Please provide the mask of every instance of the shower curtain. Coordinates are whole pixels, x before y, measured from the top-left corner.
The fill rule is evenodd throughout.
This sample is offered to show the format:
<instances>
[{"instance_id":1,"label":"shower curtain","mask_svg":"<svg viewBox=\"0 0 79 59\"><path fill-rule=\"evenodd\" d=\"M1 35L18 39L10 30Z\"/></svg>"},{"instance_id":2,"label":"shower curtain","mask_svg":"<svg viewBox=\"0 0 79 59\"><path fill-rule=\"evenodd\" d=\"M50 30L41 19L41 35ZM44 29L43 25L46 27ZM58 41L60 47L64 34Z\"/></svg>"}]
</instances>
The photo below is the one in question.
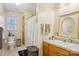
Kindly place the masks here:
<instances>
[{"instance_id":1,"label":"shower curtain","mask_svg":"<svg viewBox=\"0 0 79 59\"><path fill-rule=\"evenodd\" d=\"M25 29L26 30L26 46L31 46L31 45L34 45L37 46L38 45L38 40L37 40L37 22L36 22L36 16L32 16L31 18L28 19L28 20L26 20L26 23L27 23L25 28L27 28ZM27 30L26 29L27 29Z\"/></svg>"}]
</instances>

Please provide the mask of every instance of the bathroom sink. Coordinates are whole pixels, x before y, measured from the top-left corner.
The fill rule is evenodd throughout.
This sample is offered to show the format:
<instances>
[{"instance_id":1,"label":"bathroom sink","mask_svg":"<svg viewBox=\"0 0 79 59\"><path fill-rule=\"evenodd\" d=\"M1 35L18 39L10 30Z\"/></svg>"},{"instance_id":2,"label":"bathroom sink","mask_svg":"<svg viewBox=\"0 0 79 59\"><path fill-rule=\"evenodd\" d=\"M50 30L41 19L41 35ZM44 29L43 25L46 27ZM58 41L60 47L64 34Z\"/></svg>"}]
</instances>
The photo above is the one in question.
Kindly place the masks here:
<instances>
[{"instance_id":1,"label":"bathroom sink","mask_svg":"<svg viewBox=\"0 0 79 59\"><path fill-rule=\"evenodd\" d=\"M66 41L66 42L59 40L44 40L50 43L51 44L53 44L62 48L66 48L65 49L77 52L79 52L79 44L71 43Z\"/></svg>"},{"instance_id":2,"label":"bathroom sink","mask_svg":"<svg viewBox=\"0 0 79 59\"><path fill-rule=\"evenodd\" d=\"M69 48L73 47L71 48L75 48L72 46L76 45L74 43L66 42L59 40L49 40L50 42L56 45L61 46L67 48L67 47Z\"/></svg>"},{"instance_id":3,"label":"bathroom sink","mask_svg":"<svg viewBox=\"0 0 79 59\"><path fill-rule=\"evenodd\" d=\"M49 40L51 44L52 44L60 46L65 47L66 43L62 42L64 41L56 40Z\"/></svg>"}]
</instances>

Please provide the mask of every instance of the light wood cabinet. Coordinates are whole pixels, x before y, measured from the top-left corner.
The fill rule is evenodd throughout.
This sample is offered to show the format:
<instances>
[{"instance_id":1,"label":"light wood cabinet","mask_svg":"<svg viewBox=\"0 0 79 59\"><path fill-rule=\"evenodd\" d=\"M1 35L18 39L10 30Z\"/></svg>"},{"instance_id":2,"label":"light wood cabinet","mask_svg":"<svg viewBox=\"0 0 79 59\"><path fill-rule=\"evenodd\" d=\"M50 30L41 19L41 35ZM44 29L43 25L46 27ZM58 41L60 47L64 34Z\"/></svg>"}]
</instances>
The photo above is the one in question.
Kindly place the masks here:
<instances>
[{"instance_id":1,"label":"light wood cabinet","mask_svg":"<svg viewBox=\"0 0 79 59\"><path fill-rule=\"evenodd\" d=\"M74 53L70 52L70 56L79 56L79 54Z\"/></svg>"},{"instance_id":2,"label":"light wood cabinet","mask_svg":"<svg viewBox=\"0 0 79 59\"><path fill-rule=\"evenodd\" d=\"M69 56L69 52L61 48L57 48L57 52L59 56Z\"/></svg>"},{"instance_id":3,"label":"light wood cabinet","mask_svg":"<svg viewBox=\"0 0 79 59\"><path fill-rule=\"evenodd\" d=\"M69 52L63 49L50 44L49 45L49 55L53 56L51 55L56 56L68 56L69 54Z\"/></svg>"},{"instance_id":4,"label":"light wood cabinet","mask_svg":"<svg viewBox=\"0 0 79 59\"><path fill-rule=\"evenodd\" d=\"M79 56L79 54L73 53L64 49L63 49L52 44L46 43L48 42L43 42L43 55L46 56Z\"/></svg>"},{"instance_id":5,"label":"light wood cabinet","mask_svg":"<svg viewBox=\"0 0 79 59\"><path fill-rule=\"evenodd\" d=\"M57 47L56 47L53 45L49 44L49 56L57 56L58 55L57 52Z\"/></svg>"},{"instance_id":6,"label":"light wood cabinet","mask_svg":"<svg viewBox=\"0 0 79 59\"><path fill-rule=\"evenodd\" d=\"M48 56L48 51L49 53L48 48L48 43L44 42L43 45L43 54L44 56Z\"/></svg>"}]
</instances>

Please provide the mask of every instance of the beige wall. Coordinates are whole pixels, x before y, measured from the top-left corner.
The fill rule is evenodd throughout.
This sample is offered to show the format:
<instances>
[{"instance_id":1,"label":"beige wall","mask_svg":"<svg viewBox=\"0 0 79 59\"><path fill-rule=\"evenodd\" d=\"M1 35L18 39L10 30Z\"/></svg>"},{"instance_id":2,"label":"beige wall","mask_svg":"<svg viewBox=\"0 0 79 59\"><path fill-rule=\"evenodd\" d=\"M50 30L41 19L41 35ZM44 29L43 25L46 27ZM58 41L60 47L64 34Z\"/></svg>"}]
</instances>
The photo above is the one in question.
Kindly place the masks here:
<instances>
[{"instance_id":1,"label":"beige wall","mask_svg":"<svg viewBox=\"0 0 79 59\"><path fill-rule=\"evenodd\" d=\"M25 25L24 23L24 29L25 33L24 31L25 39L25 46L28 46L26 44L28 43L26 43L28 38L27 39L27 35L28 37L27 32L28 34L27 29L27 23L29 19L30 19L33 14L34 16L36 12L33 12L25 11L24 14L25 19L24 17L25 23L24 21Z\"/></svg>"},{"instance_id":2,"label":"beige wall","mask_svg":"<svg viewBox=\"0 0 79 59\"><path fill-rule=\"evenodd\" d=\"M16 39L19 38L23 39L22 38L22 19L23 21L22 16L25 14L15 12L7 11L5 11L3 6L4 5L0 4L0 16L3 16L5 20L4 24L5 22L4 27L5 27L3 33L3 39L6 39L2 41L6 43L4 45L6 45L8 37L7 24L7 16L12 16L16 17L17 26L16 27L16 31L13 31L14 34L15 32L16 38ZM4 47L5 46L3 46L3 47Z\"/></svg>"},{"instance_id":3,"label":"beige wall","mask_svg":"<svg viewBox=\"0 0 79 59\"><path fill-rule=\"evenodd\" d=\"M23 20L22 17L25 16L25 20L27 20L30 16L35 15L35 12L28 12L30 11L22 13L17 12L9 11L4 10L4 8L2 4L0 4L0 16L4 16L5 22L5 28L3 34L3 36L4 34L3 39L6 39L4 40L5 44L6 44L8 37L7 22L7 18L8 16L12 16L16 17L16 23L17 23L16 27L16 31L12 31L15 35L17 40L18 37L19 38L23 39L22 38L22 28L23 22L22 24Z\"/></svg>"},{"instance_id":4,"label":"beige wall","mask_svg":"<svg viewBox=\"0 0 79 59\"><path fill-rule=\"evenodd\" d=\"M31 16L36 14L36 12L26 11L25 13L24 11L25 20L26 20L31 17Z\"/></svg>"},{"instance_id":5,"label":"beige wall","mask_svg":"<svg viewBox=\"0 0 79 59\"><path fill-rule=\"evenodd\" d=\"M6 21L5 16L5 11L3 6L0 2L0 16L2 16L4 21L4 22L3 26L4 24L3 28L4 26L3 30L3 46L4 48L4 44L5 40L4 39L6 39L6 23L5 25Z\"/></svg>"},{"instance_id":6,"label":"beige wall","mask_svg":"<svg viewBox=\"0 0 79 59\"><path fill-rule=\"evenodd\" d=\"M3 16L4 22L4 27L3 31L4 29L3 34L3 39L5 39L5 30L6 32L5 27L5 11L2 4L0 4L0 16Z\"/></svg>"},{"instance_id":7,"label":"beige wall","mask_svg":"<svg viewBox=\"0 0 79 59\"><path fill-rule=\"evenodd\" d=\"M65 16L60 17L60 23L59 30L59 34L60 36L64 36L74 38L76 38L77 40L78 36L78 30L79 32L78 28L79 24L78 25L79 21L79 13L72 13L74 14L70 14ZM72 17L74 22L74 27L73 32L69 34L65 34L62 30L62 23L65 17Z\"/></svg>"},{"instance_id":8,"label":"beige wall","mask_svg":"<svg viewBox=\"0 0 79 59\"><path fill-rule=\"evenodd\" d=\"M60 22L59 18L60 18L57 12L57 9L55 12L55 17L56 17L55 21L54 30L54 35L58 35L56 34L59 33L59 26Z\"/></svg>"},{"instance_id":9,"label":"beige wall","mask_svg":"<svg viewBox=\"0 0 79 59\"><path fill-rule=\"evenodd\" d=\"M59 33L60 36L65 36L74 38L78 38L79 37L78 34L79 36L78 31L78 23L79 15L78 17L79 13L79 12L78 12L75 11L78 11L79 9L79 5L78 7L79 4L70 4L69 5L62 7L57 10L56 11L56 19L57 17L55 24L55 31L53 32L58 33ZM75 20L74 19L75 23L75 27L74 30L71 34L67 35L63 33L61 26L62 19L67 16L68 16L69 16L74 18ZM76 13L72 13L75 12L77 12ZM58 12L59 11L61 12Z\"/></svg>"},{"instance_id":10,"label":"beige wall","mask_svg":"<svg viewBox=\"0 0 79 59\"><path fill-rule=\"evenodd\" d=\"M2 4L0 2L0 16L4 16L5 14L5 12Z\"/></svg>"},{"instance_id":11,"label":"beige wall","mask_svg":"<svg viewBox=\"0 0 79 59\"><path fill-rule=\"evenodd\" d=\"M38 14L37 12L38 22L38 46L40 50L39 55L42 55L42 45L43 41L46 37L47 40L49 36L54 35L54 28L55 18L55 14L54 5L53 4L49 4L45 3L47 4L37 4L38 9L37 10ZM40 31L42 30L40 30L41 26L40 25L42 24L50 24L50 31L49 35L44 36L46 35L44 35L42 36Z\"/></svg>"},{"instance_id":12,"label":"beige wall","mask_svg":"<svg viewBox=\"0 0 79 59\"><path fill-rule=\"evenodd\" d=\"M23 22L22 24L23 20L23 14L21 13L14 12L6 11L6 22L7 22L7 18L8 16L12 16L16 17L16 31L12 31L15 33L16 36L16 40L18 38L22 39L22 28ZM7 26L6 27L6 39L7 37L8 31L7 30ZM5 24L7 25L7 23Z\"/></svg>"}]
</instances>

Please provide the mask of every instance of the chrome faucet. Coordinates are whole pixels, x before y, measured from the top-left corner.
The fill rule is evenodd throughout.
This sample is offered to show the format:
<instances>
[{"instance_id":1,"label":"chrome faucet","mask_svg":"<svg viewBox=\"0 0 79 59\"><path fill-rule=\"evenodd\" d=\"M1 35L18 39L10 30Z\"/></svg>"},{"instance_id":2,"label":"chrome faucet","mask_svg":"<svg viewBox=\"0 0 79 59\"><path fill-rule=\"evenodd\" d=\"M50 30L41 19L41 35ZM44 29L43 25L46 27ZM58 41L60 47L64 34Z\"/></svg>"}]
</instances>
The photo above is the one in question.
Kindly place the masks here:
<instances>
[{"instance_id":1,"label":"chrome faucet","mask_svg":"<svg viewBox=\"0 0 79 59\"><path fill-rule=\"evenodd\" d=\"M72 43L72 41L73 40L69 39L69 42Z\"/></svg>"}]
</instances>

